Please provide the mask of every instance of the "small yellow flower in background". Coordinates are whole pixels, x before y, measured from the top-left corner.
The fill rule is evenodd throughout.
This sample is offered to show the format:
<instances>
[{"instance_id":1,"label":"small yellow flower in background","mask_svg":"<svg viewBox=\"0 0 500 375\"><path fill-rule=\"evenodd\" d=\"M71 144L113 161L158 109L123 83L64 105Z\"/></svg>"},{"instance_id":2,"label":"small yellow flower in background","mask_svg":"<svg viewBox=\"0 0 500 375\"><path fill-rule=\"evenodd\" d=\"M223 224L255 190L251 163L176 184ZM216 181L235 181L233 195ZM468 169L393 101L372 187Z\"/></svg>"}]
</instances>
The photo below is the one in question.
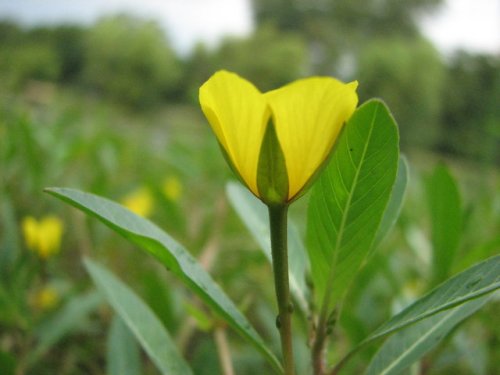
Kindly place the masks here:
<instances>
[{"instance_id":1,"label":"small yellow flower in background","mask_svg":"<svg viewBox=\"0 0 500 375\"><path fill-rule=\"evenodd\" d=\"M34 308L38 310L45 311L53 309L59 302L60 296L57 290L53 287L49 286L46 286L41 289L37 291L33 298L33 304Z\"/></svg>"},{"instance_id":2,"label":"small yellow flower in background","mask_svg":"<svg viewBox=\"0 0 500 375\"><path fill-rule=\"evenodd\" d=\"M39 222L33 217L29 216L23 219L22 224L22 228L26 244L29 249L37 253L42 259L46 259L59 252L60 248L63 231L63 224L61 220L54 216L51 215L43 217Z\"/></svg>"},{"instance_id":3,"label":"small yellow flower in background","mask_svg":"<svg viewBox=\"0 0 500 375\"><path fill-rule=\"evenodd\" d=\"M354 112L358 102L356 81L346 84L329 77L315 77L299 80L280 88L263 94L253 84L233 73L225 71L219 71L200 87L200 104L230 164L250 190L258 197L267 203L281 203L290 202L299 196L329 155L344 124ZM269 188L273 194L268 193Z\"/></svg>"},{"instance_id":4,"label":"small yellow flower in background","mask_svg":"<svg viewBox=\"0 0 500 375\"><path fill-rule=\"evenodd\" d=\"M176 201L180 198L182 191L182 185L180 181L177 177L173 176L169 176L163 181L162 190L163 194L170 200L175 202Z\"/></svg>"},{"instance_id":5,"label":"small yellow flower in background","mask_svg":"<svg viewBox=\"0 0 500 375\"><path fill-rule=\"evenodd\" d=\"M39 225L37 220L33 216L28 216L23 219L22 224L23 235L24 235L26 245L30 250L37 251L39 240L38 241L39 233Z\"/></svg>"},{"instance_id":6,"label":"small yellow flower in background","mask_svg":"<svg viewBox=\"0 0 500 375\"><path fill-rule=\"evenodd\" d=\"M153 210L154 200L152 194L149 189L145 187L141 187L123 198L122 204L130 210L138 215L143 217L147 217L151 214Z\"/></svg>"}]
</instances>

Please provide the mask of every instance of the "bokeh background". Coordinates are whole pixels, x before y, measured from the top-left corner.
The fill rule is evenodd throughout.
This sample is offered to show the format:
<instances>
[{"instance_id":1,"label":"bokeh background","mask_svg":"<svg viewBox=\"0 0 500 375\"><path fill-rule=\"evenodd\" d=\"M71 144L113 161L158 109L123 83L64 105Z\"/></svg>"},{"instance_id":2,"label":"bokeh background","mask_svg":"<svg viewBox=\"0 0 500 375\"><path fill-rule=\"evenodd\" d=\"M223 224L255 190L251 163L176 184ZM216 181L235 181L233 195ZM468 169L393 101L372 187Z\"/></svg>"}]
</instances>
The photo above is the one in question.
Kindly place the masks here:
<instances>
[{"instance_id":1,"label":"bokeh background","mask_svg":"<svg viewBox=\"0 0 500 375\"><path fill-rule=\"evenodd\" d=\"M338 338L341 351L356 343L394 311L429 288L433 190L432 172L437 165L445 165L459 197L455 212L461 227L454 273L500 250L500 2L495 0L377 0L129 1L0 1L0 374L105 374L110 345L107 340L112 313L104 304L88 302L93 288L81 265L82 256L98 257L135 289L151 306L176 339L197 374L215 374L220 372L211 332L210 315L181 284L148 258L98 223L87 219L42 192L46 186L69 186L115 199L159 224L198 257L268 339L278 345L274 328L273 290L269 265L227 202L224 185L232 176L200 111L197 98L199 86L218 69L234 70L265 91L309 75L331 75L346 81L358 79L360 102L378 96L387 103L400 127L401 149L410 164L410 183L402 215L392 235L384 243L376 263L360 280ZM495 301L464 324L464 330L450 338L423 362L419 374L465 374L494 375L500 360L498 306ZM238 374L269 373L266 364L233 333L227 332ZM304 231L307 197L296 204L290 214ZM465 3L474 3L457 27L450 17ZM155 374L154 366L142 355L140 373ZM360 368L368 362L374 347L356 359Z\"/></svg>"}]
</instances>

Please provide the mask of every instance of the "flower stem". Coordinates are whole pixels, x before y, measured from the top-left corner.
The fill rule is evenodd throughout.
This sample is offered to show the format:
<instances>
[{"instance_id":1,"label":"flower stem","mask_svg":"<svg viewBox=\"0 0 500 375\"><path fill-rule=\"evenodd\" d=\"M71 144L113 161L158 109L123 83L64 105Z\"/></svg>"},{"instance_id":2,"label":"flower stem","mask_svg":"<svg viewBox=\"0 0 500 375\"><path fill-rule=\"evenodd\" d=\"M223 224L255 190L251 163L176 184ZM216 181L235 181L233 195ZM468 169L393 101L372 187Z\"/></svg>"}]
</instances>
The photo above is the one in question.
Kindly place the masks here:
<instances>
[{"instance_id":1,"label":"flower stem","mask_svg":"<svg viewBox=\"0 0 500 375\"><path fill-rule=\"evenodd\" d=\"M325 357L324 359L325 351L325 346L327 337L326 326L325 322L320 318L319 322L317 326L314 339L312 345L311 350L311 354L313 370L313 375L325 375Z\"/></svg>"},{"instance_id":2,"label":"flower stem","mask_svg":"<svg viewBox=\"0 0 500 375\"><path fill-rule=\"evenodd\" d=\"M271 240L272 255L275 286L278 308L277 326L280 334L285 375L295 375L292 341L291 318L292 318L293 306L290 297L288 269L287 228L287 217L288 205L268 205L269 212Z\"/></svg>"}]
</instances>

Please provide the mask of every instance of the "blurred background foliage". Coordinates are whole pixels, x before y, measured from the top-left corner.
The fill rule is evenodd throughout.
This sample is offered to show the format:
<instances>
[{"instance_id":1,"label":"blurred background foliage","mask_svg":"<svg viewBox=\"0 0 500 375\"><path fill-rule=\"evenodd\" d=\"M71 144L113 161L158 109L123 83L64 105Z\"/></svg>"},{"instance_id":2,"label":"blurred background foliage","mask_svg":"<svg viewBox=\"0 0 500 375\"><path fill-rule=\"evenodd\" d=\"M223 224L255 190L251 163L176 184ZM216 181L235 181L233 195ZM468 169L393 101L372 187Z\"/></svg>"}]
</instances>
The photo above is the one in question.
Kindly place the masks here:
<instances>
[{"instance_id":1,"label":"blurred background foliage","mask_svg":"<svg viewBox=\"0 0 500 375\"><path fill-rule=\"evenodd\" d=\"M422 293L435 281L432 262L433 230L442 216L434 212L432 202L449 197L438 188L440 172L458 197L450 208L460 224L454 259L450 260L451 275L500 250L500 56L459 51L445 57L420 33L418 19L443 3L439 0L254 0L255 31L247 37L226 37L215 49L199 44L188 55L178 55L161 29L152 21L125 14L104 18L89 27L65 25L27 28L6 20L0 22L0 374L104 374L111 351L105 344L113 315L92 292L79 258L91 254L103 260L146 300L175 338L197 374L214 374L220 371L210 329L213 317L167 272L98 223L89 220L41 193L45 186L70 186L102 195L138 209L168 231L198 257L275 348L279 345L274 326L273 292L269 265L228 205L223 185L231 176L197 104L197 89L215 70L223 68L238 72L264 91L313 74L332 75L346 81L358 79L361 102L375 95L385 100L399 123L402 149L410 161L410 183L402 216L352 290L335 350L345 352L401 306ZM497 301L464 324L463 334L448 338L440 348L425 358L421 373L493 375L500 360ZM60 252L44 260L27 247L21 225L25 217L40 219L47 215L58 215L65 223ZM267 365L231 332L227 333L238 374L268 373ZM294 205L291 214L303 231L307 198ZM363 368L375 348L370 348L352 363L355 369ZM154 366L142 356L141 374L155 374ZM296 321L298 341L305 343L305 323ZM450 171L431 172L438 161L448 164ZM305 361L307 348L303 344L297 354Z\"/></svg>"},{"instance_id":2,"label":"blurred background foliage","mask_svg":"<svg viewBox=\"0 0 500 375\"><path fill-rule=\"evenodd\" d=\"M69 26L41 27L26 29L8 21L0 21L0 76L3 89L20 93L35 80L75 88L116 102L129 108L144 109L160 106L168 101L194 103L197 99L197 87L216 70L222 68L235 71L248 78L264 91L275 88L299 77L316 74L334 75L346 80L357 79L361 82L360 95L363 100L375 96L381 97L388 103L400 125L403 147L419 147L494 163L499 163L498 110L500 73L498 56L459 51L449 56L442 56L431 43L422 36L418 26L418 17L435 9L442 2L438 0L366 1L333 0L312 2L283 0L263 1L255 0L256 30L247 37L227 37L215 49L199 45L186 56L177 55L164 33L154 22L126 15L104 18L91 27Z\"/></svg>"}]
</instances>

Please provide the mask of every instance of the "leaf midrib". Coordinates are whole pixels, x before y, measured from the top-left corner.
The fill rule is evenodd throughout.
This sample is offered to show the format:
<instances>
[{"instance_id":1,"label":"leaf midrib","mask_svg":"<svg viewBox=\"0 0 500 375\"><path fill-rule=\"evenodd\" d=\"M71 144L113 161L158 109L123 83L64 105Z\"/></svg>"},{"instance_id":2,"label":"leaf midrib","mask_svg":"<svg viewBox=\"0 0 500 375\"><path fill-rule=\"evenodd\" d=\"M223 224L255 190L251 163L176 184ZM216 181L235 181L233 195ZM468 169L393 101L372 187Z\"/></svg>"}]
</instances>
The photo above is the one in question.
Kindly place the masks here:
<instances>
[{"instance_id":1,"label":"leaf midrib","mask_svg":"<svg viewBox=\"0 0 500 375\"><path fill-rule=\"evenodd\" d=\"M410 352L418 345L426 339L439 328L448 320L453 317L455 310L451 310L430 329L403 352L390 364L390 366L385 368L379 375L385 375L401 362L408 353Z\"/></svg>"},{"instance_id":2,"label":"leaf midrib","mask_svg":"<svg viewBox=\"0 0 500 375\"><path fill-rule=\"evenodd\" d=\"M327 281L327 285L329 285L333 282L334 272L340 248L342 243L345 226L350 210L350 205L354 192L356 189L360 171L365 161L367 149L371 141L372 134L379 107L378 104L374 110L366 143L365 143L360 161L356 171L350 191L346 203L343 208L342 213L342 217L333 254L332 265ZM331 293L325 289L325 294L323 299L322 310L327 310ZM348 134L346 134L348 143L348 138L349 140Z\"/></svg>"},{"instance_id":3,"label":"leaf midrib","mask_svg":"<svg viewBox=\"0 0 500 375\"><path fill-rule=\"evenodd\" d=\"M384 330L382 330L378 333L369 337L366 341L367 343L386 335L418 322L426 318L439 313L448 309L452 309L453 307L458 306L470 300L478 298L495 290L500 288L499 282L497 282L486 286L473 292L463 295L458 298L454 298L441 305L433 306L429 309L424 309L422 313L416 315L409 319L403 319L397 324ZM451 288L453 284L448 287Z\"/></svg>"}]
</instances>

